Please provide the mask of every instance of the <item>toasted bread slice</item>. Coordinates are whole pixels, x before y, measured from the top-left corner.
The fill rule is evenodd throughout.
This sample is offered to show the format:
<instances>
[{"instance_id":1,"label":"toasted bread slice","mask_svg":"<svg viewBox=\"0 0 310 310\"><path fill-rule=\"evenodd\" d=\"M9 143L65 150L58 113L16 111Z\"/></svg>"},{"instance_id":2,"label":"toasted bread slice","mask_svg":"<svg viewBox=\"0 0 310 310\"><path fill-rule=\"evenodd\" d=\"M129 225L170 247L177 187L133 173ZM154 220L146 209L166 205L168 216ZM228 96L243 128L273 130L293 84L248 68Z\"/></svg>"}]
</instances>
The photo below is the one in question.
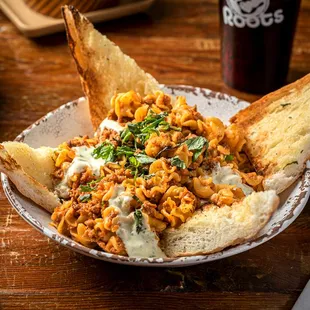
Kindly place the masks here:
<instances>
[{"instance_id":1,"label":"toasted bread slice","mask_svg":"<svg viewBox=\"0 0 310 310\"><path fill-rule=\"evenodd\" d=\"M252 104L247 108L241 111L231 118L231 122L236 124L244 130L246 141L245 150L250 160L254 166L257 172L265 176L265 179L263 184L265 189L273 189L280 193L292 184L303 172L306 162L310 157L310 73L301 79L274 92L269 94Z\"/></svg>"},{"instance_id":2,"label":"toasted bread slice","mask_svg":"<svg viewBox=\"0 0 310 310\"><path fill-rule=\"evenodd\" d=\"M72 54L75 60L82 84L84 92L88 100L90 109L91 118L95 131L106 116L110 108L110 100L115 93L126 92L132 89L142 95L150 94L159 89L159 85L153 77L142 70L133 59L123 53L119 47L98 32L89 21L72 6L63 6L62 11L66 27L68 43Z\"/></svg>"},{"instance_id":3,"label":"toasted bread slice","mask_svg":"<svg viewBox=\"0 0 310 310\"><path fill-rule=\"evenodd\" d=\"M52 157L53 150L49 148L32 149L27 144L16 142L6 142L1 144L0 145L0 171L7 175L21 193L51 213L60 203L58 197L52 192L53 184L51 173L53 172L54 168Z\"/></svg>"},{"instance_id":4,"label":"toasted bread slice","mask_svg":"<svg viewBox=\"0 0 310 310\"><path fill-rule=\"evenodd\" d=\"M242 243L255 237L260 230L264 227L279 204L279 199L274 190L264 192L254 192L245 198L242 202L229 206L220 207L213 205L207 205L201 210L196 212L193 217L176 229L171 228L164 231L161 245L167 256L172 257L208 254L217 252L227 247Z\"/></svg>"}]
</instances>

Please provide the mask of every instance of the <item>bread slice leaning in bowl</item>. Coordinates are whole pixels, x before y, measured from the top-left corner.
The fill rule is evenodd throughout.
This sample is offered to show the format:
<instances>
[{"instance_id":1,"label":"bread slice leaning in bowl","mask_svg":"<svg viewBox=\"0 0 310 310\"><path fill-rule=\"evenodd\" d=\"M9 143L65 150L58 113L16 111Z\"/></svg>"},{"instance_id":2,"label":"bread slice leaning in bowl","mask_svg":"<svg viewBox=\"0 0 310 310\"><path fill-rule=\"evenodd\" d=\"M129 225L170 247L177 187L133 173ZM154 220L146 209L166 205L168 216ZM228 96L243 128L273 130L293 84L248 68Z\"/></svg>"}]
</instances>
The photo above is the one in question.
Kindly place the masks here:
<instances>
[{"instance_id":1,"label":"bread slice leaning in bowl","mask_svg":"<svg viewBox=\"0 0 310 310\"><path fill-rule=\"evenodd\" d=\"M291 185L302 173L305 167L306 161L310 159L310 73L299 80L265 96L231 118L231 122L241 127L245 135L246 141L245 150L250 160L258 173L262 174L265 178L263 185L266 190L273 189L280 193Z\"/></svg>"},{"instance_id":2,"label":"bread slice leaning in bowl","mask_svg":"<svg viewBox=\"0 0 310 310\"><path fill-rule=\"evenodd\" d=\"M171 228L164 231L161 241L161 246L165 252L170 257L187 256L194 255L209 254L217 252L227 247L242 243L255 237L260 230L264 227L279 204L279 198L273 190L262 192L254 192L248 196L242 201L229 206L220 207L213 205L207 205L201 210L196 212L193 217L176 229Z\"/></svg>"},{"instance_id":3,"label":"bread slice leaning in bowl","mask_svg":"<svg viewBox=\"0 0 310 310\"><path fill-rule=\"evenodd\" d=\"M127 92L133 90L142 96L152 93L160 88L159 84L152 76L141 69L133 59L123 53L119 47L112 42L105 36L98 32L85 16L81 14L72 6L63 6L62 11L67 33L67 39L73 57L76 63L81 80L84 92L88 100L93 127L96 130L110 109L110 102L115 93Z\"/></svg>"},{"instance_id":4,"label":"bread slice leaning in bowl","mask_svg":"<svg viewBox=\"0 0 310 310\"><path fill-rule=\"evenodd\" d=\"M60 203L59 198L53 192L53 183L52 174L54 170L54 163L52 158L53 152L53 148L43 147L36 149L31 148L27 144L18 142L5 142L0 144L0 172L5 173L23 195L30 199L51 213Z\"/></svg>"}]
</instances>

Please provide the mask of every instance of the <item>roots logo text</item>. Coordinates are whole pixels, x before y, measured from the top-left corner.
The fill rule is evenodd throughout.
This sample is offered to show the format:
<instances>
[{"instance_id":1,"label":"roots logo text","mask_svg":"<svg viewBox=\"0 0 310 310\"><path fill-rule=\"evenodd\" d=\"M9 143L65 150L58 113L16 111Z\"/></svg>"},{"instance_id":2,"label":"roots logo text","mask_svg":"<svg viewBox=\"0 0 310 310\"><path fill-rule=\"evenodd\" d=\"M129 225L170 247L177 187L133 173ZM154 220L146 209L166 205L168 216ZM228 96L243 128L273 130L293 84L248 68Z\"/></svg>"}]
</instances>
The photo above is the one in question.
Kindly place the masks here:
<instances>
[{"instance_id":1,"label":"roots logo text","mask_svg":"<svg viewBox=\"0 0 310 310\"><path fill-rule=\"evenodd\" d=\"M273 12L266 13L269 7L270 0L227 0L227 6L223 6L223 19L225 24L236 27L241 28L245 27L256 28L260 26L268 27L275 23L282 23L284 19L283 10L279 9Z\"/></svg>"}]
</instances>

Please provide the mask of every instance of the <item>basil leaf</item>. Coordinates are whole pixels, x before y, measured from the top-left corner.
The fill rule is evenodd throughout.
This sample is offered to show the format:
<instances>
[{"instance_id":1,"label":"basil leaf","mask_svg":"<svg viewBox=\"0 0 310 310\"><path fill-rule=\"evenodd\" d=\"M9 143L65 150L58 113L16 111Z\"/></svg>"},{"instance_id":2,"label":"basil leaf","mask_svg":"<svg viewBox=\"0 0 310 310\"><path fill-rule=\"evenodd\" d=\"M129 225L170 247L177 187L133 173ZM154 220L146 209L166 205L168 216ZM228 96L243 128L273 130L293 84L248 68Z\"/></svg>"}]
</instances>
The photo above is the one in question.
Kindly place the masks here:
<instances>
[{"instance_id":1,"label":"basil leaf","mask_svg":"<svg viewBox=\"0 0 310 310\"><path fill-rule=\"evenodd\" d=\"M162 131L174 130L175 131L181 131L181 128L174 126L170 125L168 122L164 121L162 121L159 125L159 129Z\"/></svg>"},{"instance_id":2,"label":"basil leaf","mask_svg":"<svg viewBox=\"0 0 310 310\"><path fill-rule=\"evenodd\" d=\"M206 138L201 136L197 136L199 137L194 137L189 139L184 142L187 145L188 149L188 150L193 151L193 161L194 163L201 154L202 154L203 150L204 147L208 148L208 142Z\"/></svg>"},{"instance_id":3,"label":"basil leaf","mask_svg":"<svg viewBox=\"0 0 310 310\"><path fill-rule=\"evenodd\" d=\"M83 202L88 202L92 197L92 195L90 194L83 194L85 195L81 195L79 198L80 201Z\"/></svg>"},{"instance_id":4,"label":"basil leaf","mask_svg":"<svg viewBox=\"0 0 310 310\"><path fill-rule=\"evenodd\" d=\"M132 165L134 167L139 167L140 165L139 161L133 156L129 158L129 162L131 166Z\"/></svg>"},{"instance_id":5,"label":"basil leaf","mask_svg":"<svg viewBox=\"0 0 310 310\"><path fill-rule=\"evenodd\" d=\"M207 138L200 136L192 138L191 138L185 141L185 143L190 151L197 150L201 150L204 146L208 144Z\"/></svg>"},{"instance_id":6,"label":"basil leaf","mask_svg":"<svg viewBox=\"0 0 310 310\"><path fill-rule=\"evenodd\" d=\"M234 157L232 154L228 154L230 155L225 155L224 159L226 160L224 161L233 161Z\"/></svg>"},{"instance_id":7,"label":"basil leaf","mask_svg":"<svg viewBox=\"0 0 310 310\"><path fill-rule=\"evenodd\" d=\"M122 147L117 147L116 152L116 156L120 156L125 155L126 157L134 155L135 151L135 150L127 146L120 146Z\"/></svg>"},{"instance_id":8,"label":"basil leaf","mask_svg":"<svg viewBox=\"0 0 310 310\"><path fill-rule=\"evenodd\" d=\"M148 164L153 163L156 159L143 154L136 154L135 157L141 165L142 164Z\"/></svg>"},{"instance_id":9,"label":"basil leaf","mask_svg":"<svg viewBox=\"0 0 310 310\"><path fill-rule=\"evenodd\" d=\"M181 169L186 169L186 165L184 161L182 160L177 156L176 156L172 158L171 159L171 163L172 165L177 167Z\"/></svg>"},{"instance_id":10,"label":"basil leaf","mask_svg":"<svg viewBox=\"0 0 310 310\"><path fill-rule=\"evenodd\" d=\"M165 118L168 114L167 112L159 113L161 114L156 114L152 111L150 111L147 117L142 121L141 122L128 124L128 128L129 132L135 136L135 142L137 138L139 143L144 144L150 136L151 134L155 132L159 135L159 128L161 124L165 124Z\"/></svg>"},{"instance_id":11,"label":"basil leaf","mask_svg":"<svg viewBox=\"0 0 310 310\"><path fill-rule=\"evenodd\" d=\"M143 221L142 223L143 217L143 215L141 211L139 210L135 210L134 214L135 226L137 234L138 234L142 231L143 227Z\"/></svg>"},{"instance_id":12,"label":"basil leaf","mask_svg":"<svg viewBox=\"0 0 310 310\"><path fill-rule=\"evenodd\" d=\"M129 142L128 141L130 138L132 134L128 128L127 128L121 132L120 136L123 143Z\"/></svg>"},{"instance_id":13,"label":"basil leaf","mask_svg":"<svg viewBox=\"0 0 310 310\"><path fill-rule=\"evenodd\" d=\"M131 172L134 177L134 179L136 179L139 173L140 164L137 159L133 156L131 157L129 157L129 164L128 168L131 169Z\"/></svg>"},{"instance_id":14,"label":"basil leaf","mask_svg":"<svg viewBox=\"0 0 310 310\"><path fill-rule=\"evenodd\" d=\"M140 124L142 123L130 123L132 124L128 124L128 131L133 134L135 134L135 135L140 133Z\"/></svg>"},{"instance_id":15,"label":"basil leaf","mask_svg":"<svg viewBox=\"0 0 310 310\"><path fill-rule=\"evenodd\" d=\"M92 155L95 159L99 159L99 158L103 159L107 162L111 162L115 161L115 150L114 145L107 141L105 143L104 141L101 145L94 149L93 153L92 151Z\"/></svg>"}]
</instances>

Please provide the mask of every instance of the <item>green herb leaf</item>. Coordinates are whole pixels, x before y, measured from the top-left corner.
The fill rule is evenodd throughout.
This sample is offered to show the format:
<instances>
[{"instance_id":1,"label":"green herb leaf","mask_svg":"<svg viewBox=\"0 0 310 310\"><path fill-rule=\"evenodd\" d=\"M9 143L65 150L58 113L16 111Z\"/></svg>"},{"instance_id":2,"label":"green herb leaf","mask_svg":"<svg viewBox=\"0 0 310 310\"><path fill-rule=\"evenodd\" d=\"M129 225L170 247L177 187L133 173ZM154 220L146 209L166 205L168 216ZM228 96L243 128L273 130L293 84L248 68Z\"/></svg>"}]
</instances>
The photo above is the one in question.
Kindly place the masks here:
<instances>
[{"instance_id":1,"label":"green herb leaf","mask_svg":"<svg viewBox=\"0 0 310 310\"><path fill-rule=\"evenodd\" d=\"M133 156L129 158L129 162L131 166L132 165L134 167L139 167L140 165L139 161L136 159L137 158Z\"/></svg>"},{"instance_id":2,"label":"green herb leaf","mask_svg":"<svg viewBox=\"0 0 310 310\"><path fill-rule=\"evenodd\" d=\"M128 141L132 135L132 134L128 128L126 128L126 129L122 131L120 135L122 142L123 143L129 142Z\"/></svg>"},{"instance_id":3,"label":"green herb leaf","mask_svg":"<svg viewBox=\"0 0 310 310\"><path fill-rule=\"evenodd\" d=\"M142 177L146 180L148 180L155 176L155 174L148 174L150 175L145 175Z\"/></svg>"},{"instance_id":4,"label":"green herb leaf","mask_svg":"<svg viewBox=\"0 0 310 310\"><path fill-rule=\"evenodd\" d=\"M147 117L141 122L134 123L128 124L128 128L129 132L135 136L135 141L136 141L141 144L135 145L139 148L141 148L142 143L142 147L152 133L156 132L159 136L159 130L160 124L164 124L164 126L166 122L164 121L165 117L169 114L167 112L159 113L161 114L156 114L152 111L150 111ZM125 134L124 132L124 136L125 138Z\"/></svg>"},{"instance_id":5,"label":"green herb leaf","mask_svg":"<svg viewBox=\"0 0 310 310\"><path fill-rule=\"evenodd\" d=\"M135 151L135 150L127 146L120 146L122 147L117 147L116 152L116 156L120 156L125 155L127 157L134 155Z\"/></svg>"},{"instance_id":6,"label":"green herb leaf","mask_svg":"<svg viewBox=\"0 0 310 310\"><path fill-rule=\"evenodd\" d=\"M143 227L143 221L142 223L143 217L143 215L141 211L139 210L135 210L134 214L135 226L137 234L138 234L142 231Z\"/></svg>"},{"instance_id":7,"label":"green herb leaf","mask_svg":"<svg viewBox=\"0 0 310 310\"><path fill-rule=\"evenodd\" d=\"M131 157L129 157L129 164L128 168L131 169L132 174L134 175L134 179L136 179L139 173L140 164L138 160L133 156Z\"/></svg>"},{"instance_id":8,"label":"green herb leaf","mask_svg":"<svg viewBox=\"0 0 310 310\"><path fill-rule=\"evenodd\" d=\"M92 151L92 155L95 159L99 159L100 158L106 161L107 162L113 162L115 159L115 150L114 146L110 142L106 141L101 144L101 145L94 149L93 153Z\"/></svg>"},{"instance_id":9,"label":"green herb leaf","mask_svg":"<svg viewBox=\"0 0 310 310\"><path fill-rule=\"evenodd\" d=\"M88 202L92 197L92 195L90 194L86 194L79 196L79 200L82 202Z\"/></svg>"},{"instance_id":10,"label":"green herb leaf","mask_svg":"<svg viewBox=\"0 0 310 310\"><path fill-rule=\"evenodd\" d=\"M224 160L227 161L233 161L234 157L232 154L228 154L230 155L225 155Z\"/></svg>"},{"instance_id":11,"label":"green herb leaf","mask_svg":"<svg viewBox=\"0 0 310 310\"><path fill-rule=\"evenodd\" d=\"M283 107L290 105L292 104L290 103L281 103L283 104L279 104Z\"/></svg>"},{"instance_id":12,"label":"green herb leaf","mask_svg":"<svg viewBox=\"0 0 310 310\"><path fill-rule=\"evenodd\" d=\"M142 205L144 203L135 195L133 195L133 199L137 201L138 203Z\"/></svg>"},{"instance_id":13,"label":"green herb leaf","mask_svg":"<svg viewBox=\"0 0 310 310\"><path fill-rule=\"evenodd\" d=\"M185 141L185 143L190 151L200 150L201 149L208 143L207 139L201 136L196 137L192 138L191 138Z\"/></svg>"},{"instance_id":14,"label":"green herb leaf","mask_svg":"<svg viewBox=\"0 0 310 310\"><path fill-rule=\"evenodd\" d=\"M149 164L153 163L156 159L148 156L144 154L136 154L135 157L141 165L142 164Z\"/></svg>"},{"instance_id":15,"label":"green herb leaf","mask_svg":"<svg viewBox=\"0 0 310 310\"><path fill-rule=\"evenodd\" d=\"M100 177L99 179L88 182L86 185L81 185L79 186L82 193L83 192L91 192L91 191L96 189L97 187L97 183L99 183L102 179L104 177Z\"/></svg>"},{"instance_id":16,"label":"green herb leaf","mask_svg":"<svg viewBox=\"0 0 310 310\"><path fill-rule=\"evenodd\" d=\"M189 139L184 142L187 146L190 151L193 151L193 161L194 163L201 154L202 154L203 150L204 147L208 148L208 142L206 138L201 136L197 136L199 137L194 137Z\"/></svg>"},{"instance_id":17,"label":"green herb leaf","mask_svg":"<svg viewBox=\"0 0 310 310\"><path fill-rule=\"evenodd\" d=\"M184 161L182 160L177 156L176 156L172 158L171 159L171 163L172 165L177 167L181 169L185 169L186 167L186 165Z\"/></svg>"},{"instance_id":18,"label":"green herb leaf","mask_svg":"<svg viewBox=\"0 0 310 310\"><path fill-rule=\"evenodd\" d=\"M86 185L80 185L81 192L91 192L93 190L92 186L91 188L88 184Z\"/></svg>"},{"instance_id":19,"label":"green herb leaf","mask_svg":"<svg viewBox=\"0 0 310 310\"><path fill-rule=\"evenodd\" d=\"M174 126L170 125L168 122L164 121L162 121L159 125L160 132L161 131L169 131L167 130L181 131L181 128Z\"/></svg>"}]
</instances>

